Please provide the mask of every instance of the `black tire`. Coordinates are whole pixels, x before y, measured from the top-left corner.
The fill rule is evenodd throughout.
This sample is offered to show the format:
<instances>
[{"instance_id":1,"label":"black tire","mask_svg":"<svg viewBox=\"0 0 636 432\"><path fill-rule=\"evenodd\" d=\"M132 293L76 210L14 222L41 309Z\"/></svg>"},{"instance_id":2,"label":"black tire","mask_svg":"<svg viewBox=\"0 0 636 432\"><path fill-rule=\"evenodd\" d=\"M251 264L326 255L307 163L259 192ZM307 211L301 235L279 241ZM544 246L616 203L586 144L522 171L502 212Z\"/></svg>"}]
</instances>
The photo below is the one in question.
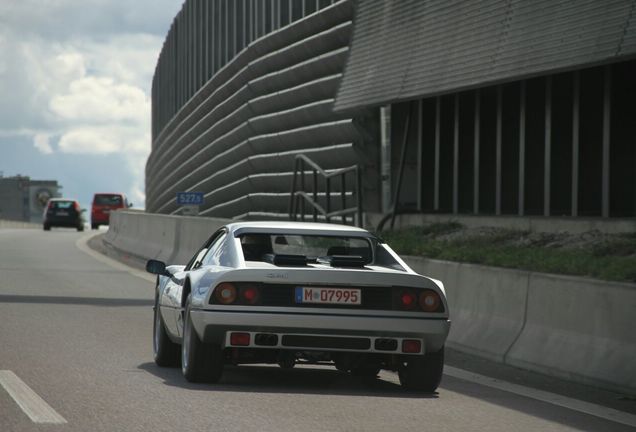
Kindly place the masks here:
<instances>
[{"instance_id":1,"label":"black tire","mask_svg":"<svg viewBox=\"0 0 636 432\"><path fill-rule=\"evenodd\" d=\"M353 376L361 377L365 377L372 378L377 377L381 369L379 365L375 363L362 363L354 367L350 371Z\"/></svg>"},{"instance_id":2,"label":"black tire","mask_svg":"<svg viewBox=\"0 0 636 432\"><path fill-rule=\"evenodd\" d=\"M161 316L157 302L155 302L153 328L153 356L156 364L161 367L175 367L179 366L180 358L180 346L177 344L171 341L165 329L165 325Z\"/></svg>"},{"instance_id":3,"label":"black tire","mask_svg":"<svg viewBox=\"0 0 636 432\"><path fill-rule=\"evenodd\" d=\"M280 354L277 364L283 369L293 369L296 363L296 359L294 354L290 352L286 352L281 355Z\"/></svg>"},{"instance_id":4,"label":"black tire","mask_svg":"<svg viewBox=\"0 0 636 432\"><path fill-rule=\"evenodd\" d=\"M50 231L51 227L49 224L44 224L43 226L43 230L46 231Z\"/></svg>"},{"instance_id":5,"label":"black tire","mask_svg":"<svg viewBox=\"0 0 636 432\"><path fill-rule=\"evenodd\" d=\"M444 348L442 347L439 351L427 354L423 356L413 356L408 358L405 365L398 371L401 385L408 390L422 391L431 393L435 391L438 387L442 378L444 362Z\"/></svg>"},{"instance_id":6,"label":"black tire","mask_svg":"<svg viewBox=\"0 0 636 432\"><path fill-rule=\"evenodd\" d=\"M224 363L221 349L219 345L204 343L200 340L196 332L193 327L190 315L190 302L191 296L189 295L186 302L184 321L183 341L181 349L181 362L182 372L185 378L190 382L194 382L217 383L220 379L223 371Z\"/></svg>"},{"instance_id":7,"label":"black tire","mask_svg":"<svg viewBox=\"0 0 636 432\"><path fill-rule=\"evenodd\" d=\"M79 225L78 227L77 225L77 231L79 232L84 231L84 227L83 225Z\"/></svg>"},{"instance_id":8,"label":"black tire","mask_svg":"<svg viewBox=\"0 0 636 432\"><path fill-rule=\"evenodd\" d=\"M99 224L96 224L92 223L91 225L91 229L93 230L97 230L99 226Z\"/></svg>"}]
</instances>

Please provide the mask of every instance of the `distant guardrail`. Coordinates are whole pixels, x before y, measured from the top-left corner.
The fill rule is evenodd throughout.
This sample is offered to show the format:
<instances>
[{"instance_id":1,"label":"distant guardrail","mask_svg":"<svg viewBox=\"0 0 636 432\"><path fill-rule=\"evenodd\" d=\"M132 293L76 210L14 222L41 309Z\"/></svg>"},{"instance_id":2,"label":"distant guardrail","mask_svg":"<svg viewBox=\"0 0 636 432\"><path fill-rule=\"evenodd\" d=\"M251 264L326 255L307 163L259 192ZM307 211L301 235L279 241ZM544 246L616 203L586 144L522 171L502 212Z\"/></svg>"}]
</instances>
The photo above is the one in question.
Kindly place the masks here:
<instances>
[{"instance_id":1,"label":"distant guardrail","mask_svg":"<svg viewBox=\"0 0 636 432\"><path fill-rule=\"evenodd\" d=\"M618 283L589 279L434 260L406 256L404 261L417 272L443 281L447 292L452 323L447 343L449 347L503 363L579 382L630 394L636 394L636 334L633 330L633 319L636 308L636 284ZM124 210L111 213L110 227L105 237L106 244L120 251L144 259L155 258L174 264L184 264L216 229L231 221L224 219L159 215Z\"/></svg>"}]
</instances>

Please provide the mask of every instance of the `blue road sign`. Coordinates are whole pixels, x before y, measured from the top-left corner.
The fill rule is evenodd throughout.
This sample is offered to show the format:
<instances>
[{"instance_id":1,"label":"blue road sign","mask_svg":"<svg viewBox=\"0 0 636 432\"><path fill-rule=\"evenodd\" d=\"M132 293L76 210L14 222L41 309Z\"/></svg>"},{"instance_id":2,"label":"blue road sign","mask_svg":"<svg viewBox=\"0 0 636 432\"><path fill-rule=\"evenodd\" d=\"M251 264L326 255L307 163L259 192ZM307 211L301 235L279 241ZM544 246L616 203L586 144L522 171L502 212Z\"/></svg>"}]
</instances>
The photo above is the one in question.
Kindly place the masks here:
<instances>
[{"instance_id":1,"label":"blue road sign","mask_svg":"<svg viewBox=\"0 0 636 432\"><path fill-rule=\"evenodd\" d=\"M176 197L176 201L178 205L202 205L204 201L204 196L203 192L177 192Z\"/></svg>"}]
</instances>

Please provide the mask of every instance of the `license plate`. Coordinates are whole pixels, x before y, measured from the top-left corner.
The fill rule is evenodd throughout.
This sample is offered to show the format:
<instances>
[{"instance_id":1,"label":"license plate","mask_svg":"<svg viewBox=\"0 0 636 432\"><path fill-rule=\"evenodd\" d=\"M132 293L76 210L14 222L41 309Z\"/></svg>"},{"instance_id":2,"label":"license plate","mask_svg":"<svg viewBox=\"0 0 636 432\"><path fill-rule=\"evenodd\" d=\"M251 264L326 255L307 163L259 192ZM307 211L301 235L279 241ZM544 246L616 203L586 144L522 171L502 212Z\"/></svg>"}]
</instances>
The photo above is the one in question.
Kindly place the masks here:
<instances>
[{"instance_id":1,"label":"license plate","mask_svg":"<svg viewBox=\"0 0 636 432\"><path fill-rule=\"evenodd\" d=\"M58 216L68 216L69 214L68 212L64 211L59 211L55 214Z\"/></svg>"},{"instance_id":2,"label":"license plate","mask_svg":"<svg viewBox=\"0 0 636 432\"><path fill-rule=\"evenodd\" d=\"M354 288L341 288L319 287L296 287L295 294L296 303L330 304L342 304L361 305L361 290Z\"/></svg>"}]
</instances>

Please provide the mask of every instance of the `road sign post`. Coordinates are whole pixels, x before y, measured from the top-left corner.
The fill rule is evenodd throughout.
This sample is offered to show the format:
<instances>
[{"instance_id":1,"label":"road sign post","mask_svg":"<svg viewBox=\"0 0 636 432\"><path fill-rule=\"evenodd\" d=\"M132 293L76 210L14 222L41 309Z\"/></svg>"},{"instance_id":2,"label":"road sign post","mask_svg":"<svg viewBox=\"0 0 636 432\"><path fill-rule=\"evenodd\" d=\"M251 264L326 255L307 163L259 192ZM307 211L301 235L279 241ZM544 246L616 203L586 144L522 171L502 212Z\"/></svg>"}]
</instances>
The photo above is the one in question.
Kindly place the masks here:
<instances>
[{"instance_id":1,"label":"road sign post","mask_svg":"<svg viewBox=\"0 0 636 432\"><path fill-rule=\"evenodd\" d=\"M199 206L203 204L204 200L203 192L177 192L176 197L176 204L182 206L181 213L182 215L193 216L197 216L199 212Z\"/></svg>"}]
</instances>

